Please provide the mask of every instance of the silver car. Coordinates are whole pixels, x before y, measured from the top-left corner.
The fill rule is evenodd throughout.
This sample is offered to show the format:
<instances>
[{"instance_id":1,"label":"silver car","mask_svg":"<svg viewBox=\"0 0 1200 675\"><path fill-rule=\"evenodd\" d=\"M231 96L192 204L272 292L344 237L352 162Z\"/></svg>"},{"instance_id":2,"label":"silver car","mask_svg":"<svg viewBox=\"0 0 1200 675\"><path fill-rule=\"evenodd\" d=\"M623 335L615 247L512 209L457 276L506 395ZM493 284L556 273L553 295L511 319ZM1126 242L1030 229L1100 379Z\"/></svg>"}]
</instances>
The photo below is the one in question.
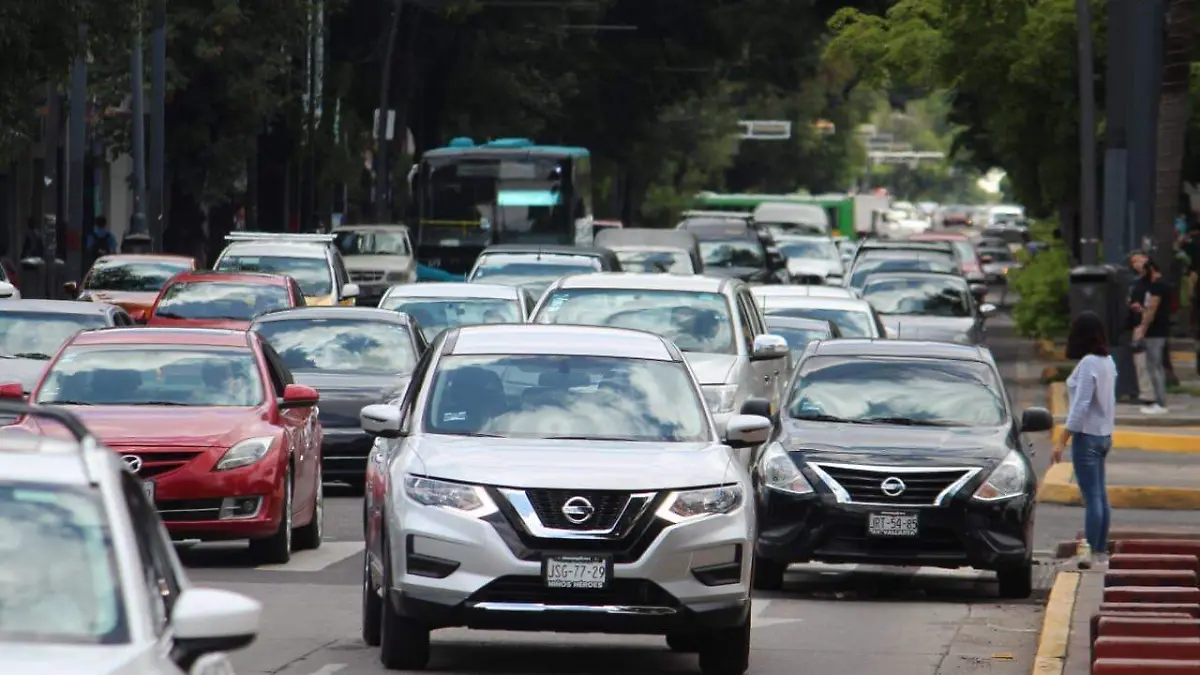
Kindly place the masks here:
<instances>
[{"instance_id":1,"label":"silver car","mask_svg":"<svg viewBox=\"0 0 1200 675\"><path fill-rule=\"evenodd\" d=\"M985 341L985 320L997 311L994 305L977 303L966 280L957 275L921 272L875 273L868 279L863 289L863 296L879 313L888 329L900 339L942 341L981 346Z\"/></svg>"},{"instance_id":2,"label":"silver car","mask_svg":"<svg viewBox=\"0 0 1200 675\"><path fill-rule=\"evenodd\" d=\"M771 410L777 410L787 380L790 351L784 338L769 334L760 311L746 283L732 278L632 273L601 273L561 278L549 287L530 316L530 323L610 326L650 331L670 339L683 351L692 370L696 373L719 430L752 399L769 402Z\"/></svg>"},{"instance_id":3,"label":"silver car","mask_svg":"<svg viewBox=\"0 0 1200 675\"><path fill-rule=\"evenodd\" d=\"M754 287L753 292L756 300L766 314L828 320L837 326L843 337L880 338L892 338L896 337L884 324L871 304L857 297L835 297L766 291L764 287ZM795 285L786 288L800 288Z\"/></svg>"},{"instance_id":4,"label":"silver car","mask_svg":"<svg viewBox=\"0 0 1200 675\"><path fill-rule=\"evenodd\" d=\"M740 675L747 670L750 632L750 577L755 516L749 475L730 449L764 444L773 424L766 417L741 415L731 418L723 438L718 434L697 382L679 349L662 337L639 331L581 326L491 325L459 327L441 334L424 357L400 406L368 405L361 413L362 428L378 438L367 472L362 632L367 644L381 646L381 662L389 669L423 669L430 658L430 631L446 627L512 630L662 634L677 651L698 651L705 675Z\"/></svg>"}]
</instances>

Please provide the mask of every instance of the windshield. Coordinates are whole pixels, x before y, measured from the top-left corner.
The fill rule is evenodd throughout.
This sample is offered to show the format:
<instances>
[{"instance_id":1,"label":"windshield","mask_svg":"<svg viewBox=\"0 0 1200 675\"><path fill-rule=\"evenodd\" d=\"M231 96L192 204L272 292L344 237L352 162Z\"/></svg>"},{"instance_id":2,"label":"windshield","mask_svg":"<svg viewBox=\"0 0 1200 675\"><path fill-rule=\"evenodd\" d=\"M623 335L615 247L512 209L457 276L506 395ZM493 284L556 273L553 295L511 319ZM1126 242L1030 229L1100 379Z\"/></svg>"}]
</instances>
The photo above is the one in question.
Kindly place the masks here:
<instances>
[{"instance_id":1,"label":"windshield","mask_svg":"<svg viewBox=\"0 0 1200 675\"><path fill-rule=\"evenodd\" d=\"M496 229L500 235L497 240L505 240L505 234L549 235L548 240L573 239L574 233L569 211L563 199L564 177L570 175L569 160L548 158L497 159L477 158L428 160L428 183L422 225L452 229L457 238L476 243L487 241L492 230Z\"/></svg>"},{"instance_id":2,"label":"windshield","mask_svg":"<svg viewBox=\"0 0 1200 675\"><path fill-rule=\"evenodd\" d=\"M373 374L406 374L411 372L418 357L407 327L398 324L347 319L304 319L300 320L266 321L255 326L255 330L277 351L285 365L293 372L311 371Z\"/></svg>"},{"instance_id":3,"label":"windshield","mask_svg":"<svg viewBox=\"0 0 1200 675\"><path fill-rule=\"evenodd\" d=\"M292 257L238 256L224 256L219 262L215 269L221 271L258 272L290 276L298 283L304 296L309 297L327 296L333 293L332 276L331 268L325 258L298 258Z\"/></svg>"},{"instance_id":4,"label":"windshield","mask_svg":"<svg viewBox=\"0 0 1200 675\"><path fill-rule=\"evenodd\" d=\"M977 262L976 250L968 241L956 240L951 242L956 255L960 261L967 262Z\"/></svg>"},{"instance_id":5,"label":"windshield","mask_svg":"<svg viewBox=\"0 0 1200 675\"><path fill-rule=\"evenodd\" d=\"M270 310L286 308L291 306L288 289L282 285L227 282L199 281L175 283L168 287L159 300L153 312L154 316L173 319L250 321L257 315Z\"/></svg>"},{"instance_id":6,"label":"windshield","mask_svg":"<svg viewBox=\"0 0 1200 675\"><path fill-rule=\"evenodd\" d=\"M959 278L936 279L908 278L871 279L863 289L862 297L873 305L878 313L902 315L919 315L945 317L972 317L970 293L967 287Z\"/></svg>"},{"instance_id":7,"label":"windshield","mask_svg":"<svg viewBox=\"0 0 1200 675\"><path fill-rule=\"evenodd\" d=\"M407 234L401 231L395 232L372 230L355 231L351 230L341 230L334 233L334 243L343 256L372 255L387 255L406 256L411 254Z\"/></svg>"},{"instance_id":8,"label":"windshield","mask_svg":"<svg viewBox=\"0 0 1200 675\"><path fill-rule=\"evenodd\" d=\"M833 241L819 240L785 240L776 244L785 257L815 260L830 260L841 261L841 255Z\"/></svg>"},{"instance_id":9,"label":"windshield","mask_svg":"<svg viewBox=\"0 0 1200 675\"><path fill-rule=\"evenodd\" d=\"M792 326L785 326L774 323L768 318L767 327L771 334L780 336L785 339L793 356L798 357L804 350L808 344L814 341L830 339L830 330L817 328L803 328Z\"/></svg>"},{"instance_id":10,"label":"windshield","mask_svg":"<svg viewBox=\"0 0 1200 675\"><path fill-rule=\"evenodd\" d=\"M440 363L425 408L425 431L444 434L482 434L522 438L544 438L565 437L585 439L657 442L696 442L710 440L710 431L703 404L683 363L587 356L532 355L528 356L447 356Z\"/></svg>"},{"instance_id":11,"label":"windshield","mask_svg":"<svg viewBox=\"0 0 1200 675\"><path fill-rule=\"evenodd\" d=\"M1006 248L988 248L986 249L980 249L980 255L990 256L993 262L1001 263L1006 262L1013 262L1014 258L1011 251Z\"/></svg>"},{"instance_id":12,"label":"windshield","mask_svg":"<svg viewBox=\"0 0 1200 675\"><path fill-rule=\"evenodd\" d=\"M53 364L37 394L36 403L43 404L114 406L143 405L246 407L262 404L263 388L254 356L248 349L222 348L163 347L155 345L72 347Z\"/></svg>"},{"instance_id":13,"label":"windshield","mask_svg":"<svg viewBox=\"0 0 1200 675\"><path fill-rule=\"evenodd\" d=\"M545 299L533 322L545 324L564 324L604 326L642 330L660 335L674 342L684 352L736 354L731 313L726 297L716 293L661 290L603 289L560 289L553 292Z\"/></svg>"},{"instance_id":14,"label":"windshield","mask_svg":"<svg viewBox=\"0 0 1200 675\"><path fill-rule=\"evenodd\" d=\"M417 322L425 339L430 341L444 330L465 325L482 324L523 323L521 308L516 300L481 298L428 298L390 297L381 304L382 308L405 313Z\"/></svg>"},{"instance_id":15,"label":"windshield","mask_svg":"<svg viewBox=\"0 0 1200 675\"><path fill-rule=\"evenodd\" d=\"M159 292L168 280L177 273L190 270L192 266L186 262L126 260L115 260L102 264L98 262L84 279L83 289L88 290L127 292Z\"/></svg>"},{"instance_id":16,"label":"windshield","mask_svg":"<svg viewBox=\"0 0 1200 675\"><path fill-rule=\"evenodd\" d=\"M762 245L758 240L744 239L731 239L727 240L703 240L699 242L702 259L706 267L752 267L756 268L765 266L765 253Z\"/></svg>"},{"instance_id":17,"label":"windshield","mask_svg":"<svg viewBox=\"0 0 1200 675\"><path fill-rule=\"evenodd\" d=\"M670 251L639 249L614 249L623 271L634 272L685 274L694 273L690 254L682 251Z\"/></svg>"},{"instance_id":18,"label":"windshield","mask_svg":"<svg viewBox=\"0 0 1200 675\"><path fill-rule=\"evenodd\" d=\"M850 287L861 289L869 276L876 273L917 271L953 274L958 273L958 267L949 256L930 257L926 255L921 257L874 257L861 259L855 267L850 280Z\"/></svg>"},{"instance_id":19,"label":"windshield","mask_svg":"<svg viewBox=\"0 0 1200 675\"><path fill-rule=\"evenodd\" d=\"M558 278L567 275L602 271L602 266L598 258L587 256L559 254L507 254L495 253L482 256L478 263L470 281L485 280L489 283L513 286L519 286L540 283L548 285Z\"/></svg>"},{"instance_id":20,"label":"windshield","mask_svg":"<svg viewBox=\"0 0 1200 675\"><path fill-rule=\"evenodd\" d=\"M945 361L908 358L895 359L815 357L805 362L792 390L787 407L788 415L796 419L833 418L854 422L899 419L935 426L999 426L1006 423L1007 415L1001 388L991 368L982 363L966 361Z\"/></svg>"},{"instance_id":21,"label":"windshield","mask_svg":"<svg viewBox=\"0 0 1200 675\"><path fill-rule=\"evenodd\" d=\"M95 644L126 644L129 638L109 527L99 495L66 486L8 482L0 482L0 642Z\"/></svg>"},{"instance_id":22,"label":"windshield","mask_svg":"<svg viewBox=\"0 0 1200 675\"><path fill-rule=\"evenodd\" d=\"M828 321L838 327L841 336L847 338L864 337L873 338L879 336L876 324L870 313L864 310L852 309L812 308L790 308L766 311L767 315L817 319Z\"/></svg>"},{"instance_id":23,"label":"windshield","mask_svg":"<svg viewBox=\"0 0 1200 675\"><path fill-rule=\"evenodd\" d=\"M107 325L106 318L99 314L56 314L7 310L0 313L0 357L16 357L49 360L70 337L80 330L99 328Z\"/></svg>"}]
</instances>

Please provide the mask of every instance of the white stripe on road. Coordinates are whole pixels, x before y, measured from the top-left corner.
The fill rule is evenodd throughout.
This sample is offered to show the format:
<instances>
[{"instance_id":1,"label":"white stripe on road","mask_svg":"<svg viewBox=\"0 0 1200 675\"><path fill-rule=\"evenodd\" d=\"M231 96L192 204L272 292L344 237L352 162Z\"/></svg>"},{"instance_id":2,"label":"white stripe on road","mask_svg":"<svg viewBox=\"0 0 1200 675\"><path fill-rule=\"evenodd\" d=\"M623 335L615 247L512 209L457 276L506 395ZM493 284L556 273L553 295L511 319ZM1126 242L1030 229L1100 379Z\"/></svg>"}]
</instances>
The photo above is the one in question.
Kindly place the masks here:
<instances>
[{"instance_id":1,"label":"white stripe on road","mask_svg":"<svg viewBox=\"0 0 1200 675\"><path fill-rule=\"evenodd\" d=\"M301 551L294 554L289 562L284 564L261 565L254 568L261 571L284 572L317 572L362 552L364 548L364 542L323 542L321 547L315 550Z\"/></svg>"},{"instance_id":2,"label":"white stripe on road","mask_svg":"<svg viewBox=\"0 0 1200 675\"><path fill-rule=\"evenodd\" d=\"M803 619L797 618L774 618L762 616L771 605L772 601L768 599L755 599L752 604L751 617L752 630L786 624L793 624L803 621Z\"/></svg>"},{"instance_id":3,"label":"white stripe on road","mask_svg":"<svg viewBox=\"0 0 1200 675\"><path fill-rule=\"evenodd\" d=\"M332 675L346 668L346 664L329 664L324 666L323 666L310 675Z\"/></svg>"}]
</instances>

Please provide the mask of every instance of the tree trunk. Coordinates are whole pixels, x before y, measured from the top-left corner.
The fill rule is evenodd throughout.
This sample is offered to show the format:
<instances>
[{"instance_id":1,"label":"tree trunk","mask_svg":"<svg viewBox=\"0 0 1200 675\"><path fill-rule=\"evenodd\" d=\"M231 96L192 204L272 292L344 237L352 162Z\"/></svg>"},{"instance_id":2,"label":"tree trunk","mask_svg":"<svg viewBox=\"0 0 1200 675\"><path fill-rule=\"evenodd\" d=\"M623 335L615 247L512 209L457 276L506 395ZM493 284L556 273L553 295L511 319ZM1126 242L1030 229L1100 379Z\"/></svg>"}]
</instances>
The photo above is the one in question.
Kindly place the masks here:
<instances>
[{"instance_id":1,"label":"tree trunk","mask_svg":"<svg viewBox=\"0 0 1200 675\"><path fill-rule=\"evenodd\" d=\"M1190 107L1190 64L1195 31L1195 0L1168 0L1161 88L1157 126L1155 216L1153 229L1156 261L1163 270L1169 269L1175 240L1174 220L1178 214L1182 184L1182 167Z\"/></svg>"}]
</instances>

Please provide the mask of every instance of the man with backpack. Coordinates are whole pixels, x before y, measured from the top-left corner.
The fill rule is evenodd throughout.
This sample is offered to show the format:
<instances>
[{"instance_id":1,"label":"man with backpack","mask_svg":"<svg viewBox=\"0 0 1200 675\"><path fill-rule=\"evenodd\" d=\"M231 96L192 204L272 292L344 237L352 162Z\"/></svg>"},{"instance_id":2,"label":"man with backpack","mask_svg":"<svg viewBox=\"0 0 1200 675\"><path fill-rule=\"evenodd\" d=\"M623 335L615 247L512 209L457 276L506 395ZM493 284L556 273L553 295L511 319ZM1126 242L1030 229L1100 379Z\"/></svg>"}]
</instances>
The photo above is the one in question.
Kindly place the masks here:
<instances>
[{"instance_id":1,"label":"man with backpack","mask_svg":"<svg viewBox=\"0 0 1200 675\"><path fill-rule=\"evenodd\" d=\"M94 222L93 230L86 239L86 250L89 256L89 265L102 256L118 252L118 244L114 235L109 231L107 220L104 216L97 216Z\"/></svg>"}]
</instances>

